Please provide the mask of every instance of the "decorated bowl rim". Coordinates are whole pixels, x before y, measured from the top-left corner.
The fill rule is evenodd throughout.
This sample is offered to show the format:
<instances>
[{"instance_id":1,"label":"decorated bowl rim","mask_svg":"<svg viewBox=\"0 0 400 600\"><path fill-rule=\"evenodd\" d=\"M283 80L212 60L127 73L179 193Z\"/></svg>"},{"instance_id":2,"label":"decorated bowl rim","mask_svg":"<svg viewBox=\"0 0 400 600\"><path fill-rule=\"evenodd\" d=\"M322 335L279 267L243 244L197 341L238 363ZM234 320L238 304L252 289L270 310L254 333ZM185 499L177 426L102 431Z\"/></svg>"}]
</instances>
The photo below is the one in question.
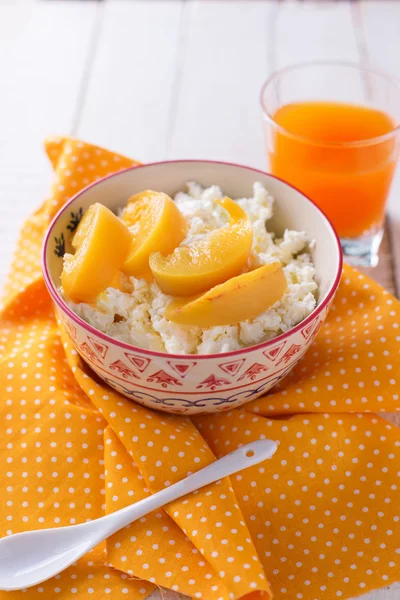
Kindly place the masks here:
<instances>
[{"instance_id":1,"label":"decorated bowl rim","mask_svg":"<svg viewBox=\"0 0 400 600\"><path fill-rule=\"evenodd\" d=\"M41 263L44 281L52 299L64 313L77 324L82 327L88 332L99 337L103 340L125 350L137 352L166 359L171 358L177 358L183 360L193 360L193 355L198 360L213 359L221 357L228 357L240 355L270 347L299 331L312 322L321 313L334 297L340 281L343 265L343 252L337 232L323 210L318 207L315 202L293 185L274 175L256 168L231 162L202 159L176 159L135 165L107 175L86 186L67 201L56 214L50 224L45 235L42 250ZM48 245L49 245L54 227L60 218L80 196L84 194L93 187L101 185L104 181L136 169L143 169L160 165L170 165L179 163L206 163L214 165L223 165L231 167L244 169L270 177L301 194L322 215L336 242L338 255L337 271L335 277L325 298L305 319L289 330L271 339L261 343L236 350L214 354L176 354L151 350L120 341L100 331L85 321L70 309L55 288L50 276L46 258Z\"/></svg>"}]
</instances>

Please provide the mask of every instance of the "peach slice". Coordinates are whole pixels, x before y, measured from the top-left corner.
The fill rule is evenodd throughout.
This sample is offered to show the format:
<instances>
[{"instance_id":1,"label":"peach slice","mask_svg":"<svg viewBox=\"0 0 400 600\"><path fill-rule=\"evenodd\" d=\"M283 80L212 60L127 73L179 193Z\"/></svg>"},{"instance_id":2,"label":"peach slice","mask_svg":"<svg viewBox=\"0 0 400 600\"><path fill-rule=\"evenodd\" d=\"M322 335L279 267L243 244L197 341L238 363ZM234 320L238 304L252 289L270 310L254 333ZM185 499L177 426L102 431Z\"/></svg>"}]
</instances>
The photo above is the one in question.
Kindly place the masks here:
<instances>
[{"instance_id":1,"label":"peach slice","mask_svg":"<svg viewBox=\"0 0 400 600\"><path fill-rule=\"evenodd\" d=\"M62 287L67 298L75 302L94 302L97 296L111 284L127 255L131 245L132 237L126 225L104 205L95 203L87 209L71 242L76 254L65 254L63 269L61 276Z\"/></svg>"},{"instance_id":2,"label":"peach slice","mask_svg":"<svg viewBox=\"0 0 400 600\"><path fill-rule=\"evenodd\" d=\"M203 292L241 273L246 266L251 248L252 242L252 232L251 225L245 213L238 204L229 198L224 198L218 202L226 209L230 216L230 221L228 226L217 229L189 246L179 246L170 256L164 257L159 253L152 254L150 258L150 268L157 283L162 292L174 296L192 296Z\"/></svg>"},{"instance_id":3,"label":"peach slice","mask_svg":"<svg viewBox=\"0 0 400 600\"><path fill-rule=\"evenodd\" d=\"M172 199L165 193L147 190L131 197L122 214L122 218L131 231L133 238L131 249L121 271L136 277L152 278L149 266L149 257L151 253L158 252L162 255L170 254L182 241L185 237L187 232L187 224L184 217Z\"/></svg>"},{"instance_id":4,"label":"peach slice","mask_svg":"<svg viewBox=\"0 0 400 600\"><path fill-rule=\"evenodd\" d=\"M288 287L281 263L275 262L263 266L247 273L242 274L216 286L204 294L193 299L183 298L174 299L166 308L165 315L169 320L179 324L191 325L205 328L213 326L233 324L256 317L269 308L282 297Z\"/></svg>"}]
</instances>

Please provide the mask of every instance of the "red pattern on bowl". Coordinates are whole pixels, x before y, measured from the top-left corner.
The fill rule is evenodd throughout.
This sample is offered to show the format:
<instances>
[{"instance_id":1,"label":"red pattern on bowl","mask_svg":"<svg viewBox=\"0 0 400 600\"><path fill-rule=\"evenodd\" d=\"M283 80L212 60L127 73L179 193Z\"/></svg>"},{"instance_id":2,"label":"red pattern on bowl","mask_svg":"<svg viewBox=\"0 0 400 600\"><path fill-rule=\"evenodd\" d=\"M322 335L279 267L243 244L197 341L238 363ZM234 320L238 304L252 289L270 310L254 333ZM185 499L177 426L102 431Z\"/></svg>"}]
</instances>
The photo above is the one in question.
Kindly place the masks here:
<instances>
[{"instance_id":1,"label":"red pattern on bowl","mask_svg":"<svg viewBox=\"0 0 400 600\"><path fill-rule=\"evenodd\" d=\"M342 265L342 255L339 241L328 220L312 202L289 185L267 174L250 168L205 161L174 161L129 169L98 181L78 194L58 213L48 231L43 249L43 269L45 280L60 319L79 354L106 383L129 398L148 407L173 413L198 414L235 408L260 396L284 378L310 346L326 317L339 282ZM234 196L250 194L249 184L260 179L277 199L277 208L284 204L289 219L297 212L300 223L299 229L303 228L318 239L314 257L317 269L327 263L328 276L319 270L321 298L318 306L303 322L287 332L267 342L232 352L210 355L176 355L156 352L122 343L96 330L71 311L57 291L62 264L59 251L59 239L63 241L68 252L68 226L71 212L83 211L96 200L116 210L132 193L152 186L172 194L183 186L187 179L195 179L204 184L219 183L224 190ZM234 194L229 188L227 178L235 186L238 191ZM52 241L56 239L57 251L52 250Z\"/></svg>"}]
</instances>

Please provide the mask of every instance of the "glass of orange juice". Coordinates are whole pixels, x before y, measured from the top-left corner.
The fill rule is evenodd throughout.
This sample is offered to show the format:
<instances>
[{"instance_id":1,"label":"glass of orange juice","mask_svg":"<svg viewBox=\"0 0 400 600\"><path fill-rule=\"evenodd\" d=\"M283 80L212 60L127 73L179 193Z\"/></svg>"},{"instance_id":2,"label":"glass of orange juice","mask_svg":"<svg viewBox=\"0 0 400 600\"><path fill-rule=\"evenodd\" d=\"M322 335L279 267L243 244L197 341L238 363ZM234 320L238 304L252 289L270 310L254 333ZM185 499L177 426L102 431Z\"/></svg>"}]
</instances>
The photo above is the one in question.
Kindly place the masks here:
<instances>
[{"instance_id":1,"label":"glass of orange juice","mask_svg":"<svg viewBox=\"0 0 400 600\"><path fill-rule=\"evenodd\" d=\"M311 198L327 215L339 234L347 261L354 265L375 266L378 261L378 250L382 238L386 204L399 153L400 89L390 78L380 72L346 63L323 61L296 65L273 73L262 87L261 98L268 162L271 173L295 186Z\"/></svg>"}]
</instances>

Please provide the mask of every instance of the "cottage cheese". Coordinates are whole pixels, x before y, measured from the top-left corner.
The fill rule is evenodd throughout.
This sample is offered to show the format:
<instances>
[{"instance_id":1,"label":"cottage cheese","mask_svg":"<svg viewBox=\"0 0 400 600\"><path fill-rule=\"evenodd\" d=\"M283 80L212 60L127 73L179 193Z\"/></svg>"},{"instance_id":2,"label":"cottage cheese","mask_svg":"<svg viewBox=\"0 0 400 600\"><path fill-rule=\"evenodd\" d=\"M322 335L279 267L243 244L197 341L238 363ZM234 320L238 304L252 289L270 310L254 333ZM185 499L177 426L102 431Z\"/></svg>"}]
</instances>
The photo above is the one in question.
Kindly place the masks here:
<instances>
[{"instance_id":1,"label":"cottage cheese","mask_svg":"<svg viewBox=\"0 0 400 600\"><path fill-rule=\"evenodd\" d=\"M126 343L157 351L179 354L205 354L227 352L266 341L290 329L310 314L316 306L317 284L315 280L316 272L309 251L312 242L305 232L286 230L282 239L277 239L267 229L266 223L272 217L274 200L261 183L254 183L253 197L236 200L251 221L253 232L253 251L260 265L277 261L282 264L289 287L281 300L256 318L227 326L216 326L204 329L196 326L178 325L166 319L163 312L172 297L163 294L156 283L130 277L134 293L125 293L111 287L99 296L96 305L76 304L65 300L74 312L100 331ZM227 225L229 218L227 212L215 201L225 195L217 185L204 189L197 183L187 183L186 191L179 192L175 197L175 202L187 220L189 227L187 237L182 243L189 244L217 228ZM116 323L115 314L122 318Z\"/></svg>"}]
</instances>

